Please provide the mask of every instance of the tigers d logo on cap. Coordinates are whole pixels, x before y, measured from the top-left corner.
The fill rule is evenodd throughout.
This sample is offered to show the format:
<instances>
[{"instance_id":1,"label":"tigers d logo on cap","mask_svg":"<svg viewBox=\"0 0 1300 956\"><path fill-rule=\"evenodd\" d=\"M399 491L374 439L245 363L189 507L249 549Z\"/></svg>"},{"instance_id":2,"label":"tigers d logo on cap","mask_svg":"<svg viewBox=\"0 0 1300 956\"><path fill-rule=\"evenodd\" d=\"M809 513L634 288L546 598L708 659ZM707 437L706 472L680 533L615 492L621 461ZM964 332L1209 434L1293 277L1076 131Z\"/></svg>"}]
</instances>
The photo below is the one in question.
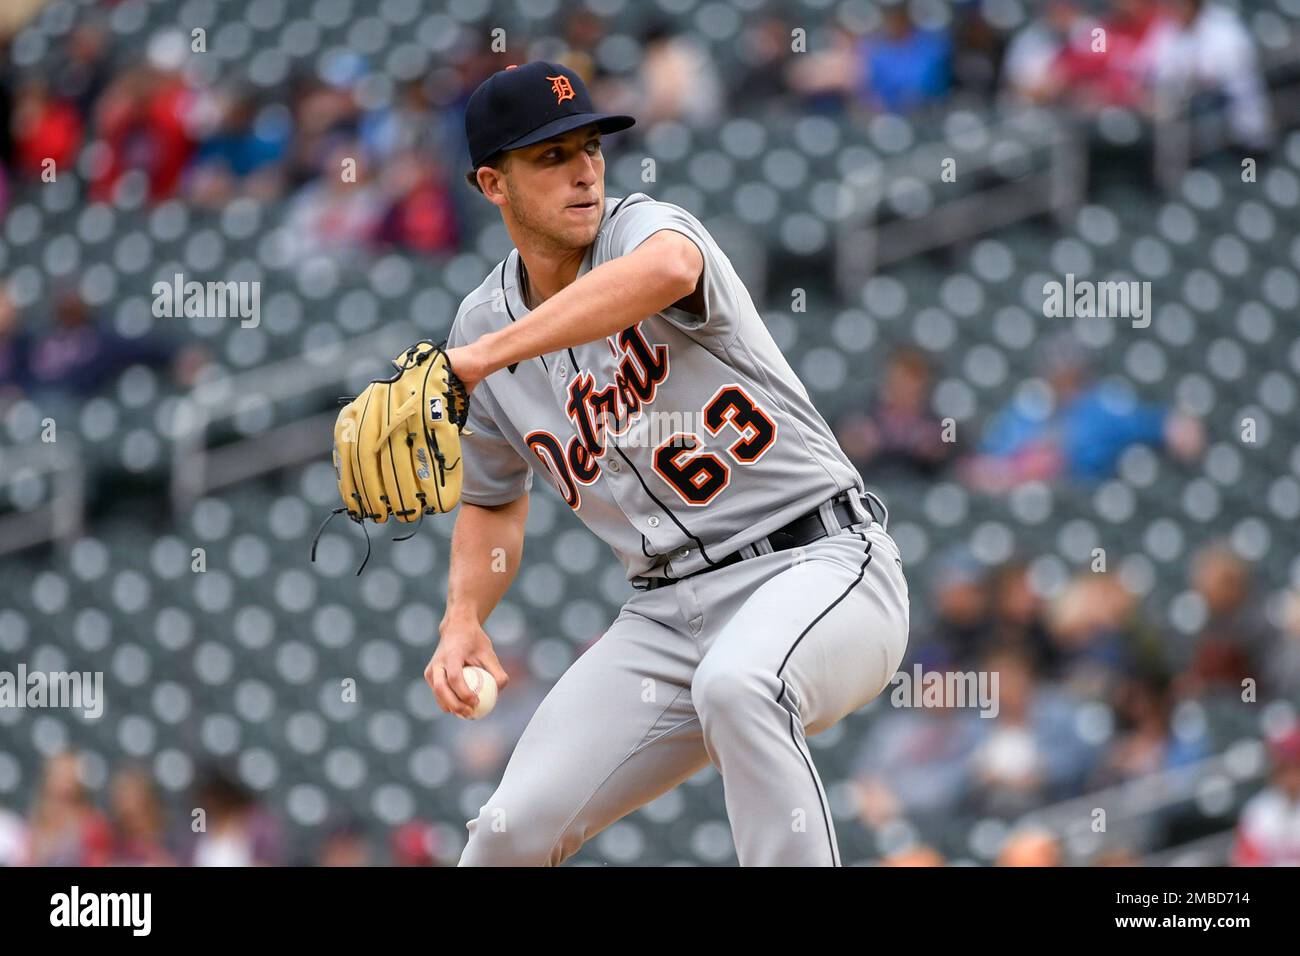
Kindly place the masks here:
<instances>
[{"instance_id":1,"label":"tigers d logo on cap","mask_svg":"<svg viewBox=\"0 0 1300 956\"><path fill-rule=\"evenodd\" d=\"M632 116L596 112L582 78L573 70L561 64L535 61L501 70L488 77L474 92L466 105L465 126L472 168L476 169L501 152L534 144L589 124L596 124L602 133L616 132L632 126L635 121Z\"/></svg>"},{"instance_id":2,"label":"tigers d logo on cap","mask_svg":"<svg viewBox=\"0 0 1300 956\"><path fill-rule=\"evenodd\" d=\"M571 99L575 98L575 93L568 76L560 75L545 77L552 82L552 90L555 94L557 99L557 103L561 103L566 99Z\"/></svg>"}]
</instances>

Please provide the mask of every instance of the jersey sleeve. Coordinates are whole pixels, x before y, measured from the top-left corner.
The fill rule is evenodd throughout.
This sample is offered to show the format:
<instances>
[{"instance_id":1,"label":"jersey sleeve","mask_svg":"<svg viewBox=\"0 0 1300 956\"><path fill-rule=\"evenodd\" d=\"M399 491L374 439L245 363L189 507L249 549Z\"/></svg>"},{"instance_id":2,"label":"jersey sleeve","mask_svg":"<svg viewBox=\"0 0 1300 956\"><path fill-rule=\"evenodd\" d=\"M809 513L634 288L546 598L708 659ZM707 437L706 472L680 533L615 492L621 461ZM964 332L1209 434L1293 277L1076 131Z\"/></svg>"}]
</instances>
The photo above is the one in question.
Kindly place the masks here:
<instances>
[{"instance_id":1,"label":"jersey sleeve","mask_svg":"<svg viewBox=\"0 0 1300 956\"><path fill-rule=\"evenodd\" d=\"M472 396L467 428L460 437L465 469L462 487L462 499L471 504L489 506L505 504L517 499L531 489L533 470L504 437L485 408L479 387Z\"/></svg>"},{"instance_id":2,"label":"jersey sleeve","mask_svg":"<svg viewBox=\"0 0 1300 956\"><path fill-rule=\"evenodd\" d=\"M497 410L487 382L480 382L471 394L467 423L460 436L464 470L461 497L463 501L479 506L493 506L513 502L531 489L533 475L530 466L503 434L496 420ZM448 347L453 348L465 344L459 316L448 337Z\"/></svg>"},{"instance_id":3,"label":"jersey sleeve","mask_svg":"<svg viewBox=\"0 0 1300 956\"><path fill-rule=\"evenodd\" d=\"M610 224L608 258L627 255L657 232L670 230L684 235L698 247L703 258L704 315L696 315L673 305L661 311L664 317L693 337L714 339L724 346L731 341L739 327L740 297L748 294L729 261L702 224L690 213L674 204L638 197L639 201L630 200L612 215Z\"/></svg>"}]
</instances>

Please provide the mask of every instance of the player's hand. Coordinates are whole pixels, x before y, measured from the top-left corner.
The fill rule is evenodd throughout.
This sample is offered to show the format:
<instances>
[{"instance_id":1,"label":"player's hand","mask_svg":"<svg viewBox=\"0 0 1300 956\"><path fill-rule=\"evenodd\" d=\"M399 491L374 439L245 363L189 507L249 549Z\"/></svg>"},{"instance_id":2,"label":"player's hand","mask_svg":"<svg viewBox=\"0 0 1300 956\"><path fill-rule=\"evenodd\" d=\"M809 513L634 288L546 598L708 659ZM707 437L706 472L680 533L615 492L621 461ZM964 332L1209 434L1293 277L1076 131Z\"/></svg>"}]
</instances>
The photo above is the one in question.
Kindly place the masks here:
<instances>
[{"instance_id":1,"label":"player's hand","mask_svg":"<svg viewBox=\"0 0 1300 956\"><path fill-rule=\"evenodd\" d=\"M440 629L439 644L424 672L425 679L431 688L441 710L466 718L470 717L478 703L478 696L470 689L463 676L463 669L470 665L482 667L496 679L499 691L507 686L509 678L496 656L489 637L474 619L444 619Z\"/></svg>"}]
</instances>

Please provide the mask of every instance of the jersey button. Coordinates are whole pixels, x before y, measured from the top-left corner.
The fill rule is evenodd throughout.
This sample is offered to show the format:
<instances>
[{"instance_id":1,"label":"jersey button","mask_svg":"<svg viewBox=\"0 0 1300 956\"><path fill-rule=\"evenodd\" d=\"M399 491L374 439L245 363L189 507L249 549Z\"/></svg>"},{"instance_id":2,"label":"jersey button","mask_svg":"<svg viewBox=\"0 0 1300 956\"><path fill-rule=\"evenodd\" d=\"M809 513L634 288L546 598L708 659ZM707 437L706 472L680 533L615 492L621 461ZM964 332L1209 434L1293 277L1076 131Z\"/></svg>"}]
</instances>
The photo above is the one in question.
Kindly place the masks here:
<instances>
[{"instance_id":1,"label":"jersey button","mask_svg":"<svg viewBox=\"0 0 1300 956\"><path fill-rule=\"evenodd\" d=\"M647 520L647 525L652 528L657 528L660 523L660 519L656 516L651 515Z\"/></svg>"},{"instance_id":2,"label":"jersey button","mask_svg":"<svg viewBox=\"0 0 1300 956\"><path fill-rule=\"evenodd\" d=\"M682 559L688 558L690 554L690 550L685 548L678 550L678 557Z\"/></svg>"},{"instance_id":3,"label":"jersey button","mask_svg":"<svg viewBox=\"0 0 1300 956\"><path fill-rule=\"evenodd\" d=\"M616 459L611 459L608 464L608 466L611 472L617 473L621 471L621 463Z\"/></svg>"}]
</instances>

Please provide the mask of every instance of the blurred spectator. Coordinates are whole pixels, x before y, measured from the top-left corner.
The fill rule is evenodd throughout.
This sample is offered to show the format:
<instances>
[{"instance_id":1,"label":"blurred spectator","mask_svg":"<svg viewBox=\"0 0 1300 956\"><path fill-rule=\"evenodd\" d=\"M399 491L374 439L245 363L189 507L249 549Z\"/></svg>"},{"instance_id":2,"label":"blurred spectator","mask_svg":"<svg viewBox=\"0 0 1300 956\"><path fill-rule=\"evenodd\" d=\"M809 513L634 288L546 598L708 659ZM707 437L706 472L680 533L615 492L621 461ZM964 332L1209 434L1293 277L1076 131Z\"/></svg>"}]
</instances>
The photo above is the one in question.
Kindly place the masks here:
<instances>
[{"instance_id":1,"label":"blurred spectator","mask_svg":"<svg viewBox=\"0 0 1300 956\"><path fill-rule=\"evenodd\" d=\"M1077 696L1084 699L1105 700L1127 673L1161 673L1167 666L1161 635L1149 627L1140 612L1136 596L1123 585L1116 575L1083 571L1071 580L1054 599L1048 611L1049 634L1058 660L1058 674Z\"/></svg>"},{"instance_id":2,"label":"blurred spectator","mask_svg":"<svg viewBox=\"0 0 1300 956\"><path fill-rule=\"evenodd\" d=\"M1035 681L1029 660L1021 653L1003 650L994 653L983 663L986 671L997 674L997 718L977 720L981 737L971 758L973 779L972 796L978 812L1006 817L1018 816L1036 806L1074 793L1084 780L1092 760L1091 748L1079 737L1075 722L1075 701L1052 685Z\"/></svg>"},{"instance_id":3,"label":"blurred spectator","mask_svg":"<svg viewBox=\"0 0 1300 956\"><path fill-rule=\"evenodd\" d=\"M455 206L444 172L429 156L413 150L396 158L387 168L384 187L393 198L380 218L375 233L375 240L382 245L390 245L427 255L453 253L461 244Z\"/></svg>"},{"instance_id":4,"label":"blurred spectator","mask_svg":"<svg viewBox=\"0 0 1300 956\"><path fill-rule=\"evenodd\" d=\"M217 771L211 773L196 795L196 809L202 809L204 830L200 831L190 853L190 864L203 867L269 865L282 865L284 861L278 824L269 812L259 804L252 793L232 779Z\"/></svg>"},{"instance_id":5,"label":"blurred spectator","mask_svg":"<svg viewBox=\"0 0 1300 956\"><path fill-rule=\"evenodd\" d=\"M68 37L57 71L51 78L55 94L74 105L82 120L91 118L94 103L108 86L111 76L111 67L108 57L108 34L102 22L82 22L74 27ZM78 16L94 16L84 11Z\"/></svg>"},{"instance_id":6,"label":"blurred spectator","mask_svg":"<svg viewBox=\"0 0 1300 956\"><path fill-rule=\"evenodd\" d=\"M426 867L439 865L442 849L436 829L423 821L411 821L396 828L391 835L391 853L394 865L406 867Z\"/></svg>"},{"instance_id":7,"label":"blurred spectator","mask_svg":"<svg viewBox=\"0 0 1300 956\"><path fill-rule=\"evenodd\" d=\"M1114 711L1118 721L1118 735L1103 758L1093 783L1099 787L1112 786L1192 764L1209 755L1203 738L1185 739L1170 732L1170 690L1167 680L1150 677L1134 677L1125 681L1115 699Z\"/></svg>"},{"instance_id":8,"label":"blurred spectator","mask_svg":"<svg viewBox=\"0 0 1300 956\"><path fill-rule=\"evenodd\" d=\"M977 724L988 721L972 708L957 708L958 701L947 696L949 688L945 685L941 707L892 706L892 686L881 693L881 705L891 705L874 718L853 762L853 788L859 817L864 826L875 829L901 817L926 825L939 825L962 804L970 785L969 759L978 736Z\"/></svg>"},{"instance_id":9,"label":"blurred spectator","mask_svg":"<svg viewBox=\"0 0 1300 956\"><path fill-rule=\"evenodd\" d=\"M1239 144L1250 147L1265 147L1271 139L1272 129L1267 90L1253 41L1239 14L1228 6L1203 0L1163 0L1170 14L1153 32L1148 54L1158 97L1176 103L1193 97L1194 109L1202 98L1209 97L1213 102L1226 104L1229 129Z\"/></svg>"},{"instance_id":10,"label":"blurred spectator","mask_svg":"<svg viewBox=\"0 0 1300 956\"><path fill-rule=\"evenodd\" d=\"M164 814L150 777L140 770L124 770L115 775L111 784L110 799L114 834L113 865L148 866L171 866L175 861L165 845Z\"/></svg>"},{"instance_id":11,"label":"blurred spectator","mask_svg":"<svg viewBox=\"0 0 1300 956\"><path fill-rule=\"evenodd\" d=\"M281 190L281 163L287 152L291 130L287 110L277 105L259 105L247 92L236 92L219 98L219 115L214 129L200 142L187 173L187 191L191 199L203 205L220 206L243 194L264 200L274 198Z\"/></svg>"},{"instance_id":12,"label":"blurred spectator","mask_svg":"<svg viewBox=\"0 0 1300 956\"><path fill-rule=\"evenodd\" d=\"M112 850L112 833L108 821L93 806L80 777L80 762L75 754L65 753L50 758L46 763L43 778L33 806L29 824L29 863L38 866L100 866L109 864Z\"/></svg>"},{"instance_id":13,"label":"blurred spectator","mask_svg":"<svg viewBox=\"0 0 1300 956\"><path fill-rule=\"evenodd\" d=\"M373 865L373 848L361 822L353 818L337 822L330 830L319 852L318 865L326 867L363 867Z\"/></svg>"},{"instance_id":14,"label":"blurred spectator","mask_svg":"<svg viewBox=\"0 0 1300 956\"><path fill-rule=\"evenodd\" d=\"M942 855L932 847L922 845L893 854L879 862L882 867L941 867L945 865L945 861Z\"/></svg>"},{"instance_id":15,"label":"blurred spectator","mask_svg":"<svg viewBox=\"0 0 1300 956\"><path fill-rule=\"evenodd\" d=\"M1093 27L1085 37L1076 31L1072 37L1083 42L1065 43L1052 66L1054 93L1089 111L1107 107L1141 108L1145 106L1148 86L1148 66L1147 47L1161 17L1160 5L1154 0L1110 0L1109 9L1099 25L1100 33Z\"/></svg>"},{"instance_id":16,"label":"blurred spectator","mask_svg":"<svg viewBox=\"0 0 1300 956\"><path fill-rule=\"evenodd\" d=\"M1136 867L1142 865L1142 859L1132 847L1121 846L1101 851L1093 859L1091 865L1097 867Z\"/></svg>"},{"instance_id":17,"label":"blurred spectator","mask_svg":"<svg viewBox=\"0 0 1300 956\"><path fill-rule=\"evenodd\" d=\"M179 350L155 336L123 337L99 321L76 291L67 288L56 295L54 317L50 328L32 337L29 349L28 380L32 390L56 391L74 395L88 395L100 391L125 369L134 364L164 366L179 358L176 371L183 379L193 374L194 350Z\"/></svg>"},{"instance_id":18,"label":"blurred spectator","mask_svg":"<svg viewBox=\"0 0 1300 956\"><path fill-rule=\"evenodd\" d=\"M367 157L376 162L387 162L396 156L415 154L433 158L437 153L437 142L435 132L434 107L427 84L424 80L414 80L401 85L394 104L363 114L359 124L359 136Z\"/></svg>"},{"instance_id":19,"label":"blurred spectator","mask_svg":"<svg viewBox=\"0 0 1300 956\"><path fill-rule=\"evenodd\" d=\"M82 122L75 107L69 102L52 95L47 82L38 79L29 81L19 89L13 119L13 128L16 170L20 176L35 179L46 173L46 163L52 159L54 166L46 175L73 174L83 135Z\"/></svg>"},{"instance_id":20,"label":"blurred spectator","mask_svg":"<svg viewBox=\"0 0 1300 956\"><path fill-rule=\"evenodd\" d=\"M30 345L29 337L22 325L21 317L6 287L0 282L0 402L21 397L28 382L28 352Z\"/></svg>"},{"instance_id":21,"label":"blurred spectator","mask_svg":"<svg viewBox=\"0 0 1300 956\"><path fill-rule=\"evenodd\" d=\"M706 126L719 120L724 106L721 81L713 62L689 35L679 32L670 21L661 20L652 24L643 35L643 54L634 87L641 95L640 105L632 112L647 128L658 122L673 120L696 126Z\"/></svg>"},{"instance_id":22,"label":"blurred spectator","mask_svg":"<svg viewBox=\"0 0 1300 956\"><path fill-rule=\"evenodd\" d=\"M915 647L909 647L908 661L936 670L948 667L966 667L974 664L983 648L987 646L989 634L989 598L984 569L964 547L957 546L941 556L932 572L931 585L935 621L929 629L919 628Z\"/></svg>"},{"instance_id":23,"label":"blurred spectator","mask_svg":"<svg viewBox=\"0 0 1300 956\"><path fill-rule=\"evenodd\" d=\"M1237 828L1235 843L1232 852L1232 864L1238 866L1300 866L1300 728L1294 728L1271 745L1273 768L1271 784L1250 799L1244 806Z\"/></svg>"},{"instance_id":24,"label":"blurred spectator","mask_svg":"<svg viewBox=\"0 0 1300 956\"><path fill-rule=\"evenodd\" d=\"M846 415L837 424L836 433L845 452L859 469L873 480L879 480L878 468L897 469L923 477L932 477L949 459L953 445L943 441L943 429L940 420L929 411L932 376L928 361L917 349L899 350L891 357L883 377L880 393L868 411Z\"/></svg>"},{"instance_id":25,"label":"blurred spectator","mask_svg":"<svg viewBox=\"0 0 1300 956\"><path fill-rule=\"evenodd\" d=\"M291 201L282 231L291 258L301 260L317 255L333 256L341 261L355 259L358 247L367 245L376 233L383 211L382 198L371 181L371 172L361 159L356 141L350 144L338 142L324 165L328 172L317 181L307 184ZM356 160L355 181L343 178L344 160Z\"/></svg>"},{"instance_id":26,"label":"blurred spectator","mask_svg":"<svg viewBox=\"0 0 1300 956\"><path fill-rule=\"evenodd\" d=\"M106 151L96 164L90 191L92 200L112 201L119 182L128 171L141 170L148 183L148 197L155 202L174 196L193 150L188 126L195 97L177 69L190 49L184 35L164 33L151 42L149 63L128 69L114 80L97 103L96 129Z\"/></svg>"},{"instance_id":27,"label":"blurred spectator","mask_svg":"<svg viewBox=\"0 0 1300 956\"><path fill-rule=\"evenodd\" d=\"M1080 345L1067 332L1045 344L1040 357L1040 373L1048 386L1046 393L1022 388L1009 406L995 415L986 427L979 454L963 464L962 473L972 486L992 493L1027 481L1065 479L1077 482L1097 482L1113 476L1122 453L1138 443L1161 448L1186 461L1199 455L1204 446L1204 431L1198 420L1163 405L1140 404L1122 388L1096 381Z\"/></svg>"},{"instance_id":28,"label":"blurred spectator","mask_svg":"<svg viewBox=\"0 0 1300 956\"><path fill-rule=\"evenodd\" d=\"M1092 41L1092 30L1097 27L1097 22L1082 14L1073 0L1049 0L1041 16L1036 17L1014 35L1008 46L1003 66L1003 84L1012 98L1034 103L1043 103L1056 98L1064 89L1057 66L1064 56L1084 56Z\"/></svg>"},{"instance_id":29,"label":"blurred spectator","mask_svg":"<svg viewBox=\"0 0 1300 956\"><path fill-rule=\"evenodd\" d=\"M1003 867L1054 867L1063 865L1062 853L1059 839L1049 831L1037 829L1026 829L1012 834L1006 841L998 857L997 865Z\"/></svg>"},{"instance_id":30,"label":"blurred spectator","mask_svg":"<svg viewBox=\"0 0 1300 956\"><path fill-rule=\"evenodd\" d=\"M1259 682L1268 682L1271 675L1261 673L1260 668L1273 641L1274 632L1266 617L1262 602L1251 592L1249 567L1228 545L1216 543L1203 548L1195 554L1191 563L1191 584L1204 606L1206 617L1193 642L1191 659L1186 672L1181 677L1181 690L1192 695L1214 687L1240 694L1243 679L1252 678Z\"/></svg>"},{"instance_id":31,"label":"blurred spectator","mask_svg":"<svg viewBox=\"0 0 1300 956\"><path fill-rule=\"evenodd\" d=\"M735 104L774 104L785 98L789 90L787 72L795 58L792 49L791 26L779 16L766 14L745 25L739 37L737 53L743 63L730 96Z\"/></svg>"},{"instance_id":32,"label":"blurred spectator","mask_svg":"<svg viewBox=\"0 0 1300 956\"><path fill-rule=\"evenodd\" d=\"M1061 657L1049 634L1043 601L1033 587L1027 565L1019 561L1006 563L994 573L989 583L990 615L986 647L981 651L1014 650L1026 654L1037 676L1048 677L1056 675Z\"/></svg>"},{"instance_id":33,"label":"blurred spectator","mask_svg":"<svg viewBox=\"0 0 1300 956\"><path fill-rule=\"evenodd\" d=\"M296 188L324 174L337 179L342 172L338 164L330 165L331 160L347 156L361 162L360 151L356 143L360 114L353 90L344 82L332 84L320 81L314 76L300 75L294 80L291 91L294 135L291 146L287 175L290 188ZM346 145L346 150L341 153L335 148L341 143ZM353 72L360 68L353 63Z\"/></svg>"},{"instance_id":34,"label":"blurred spectator","mask_svg":"<svg viewBox=\"0 0 1300 956\"><path fill-rule=\"evenodd\" d=\"M841 114L858 96L860 75L862 71L859 62L860 38L844 28L831 28L829 38L824 44L793 57L787 71L789 85L799 99L798 110L805 113Z\"/></svg>"},{"instance_id":35,"label":"blurred spectator","mask_svg":"<svg viewBox=\"0 0 1300 956\"><path fill-rule=\"evenodd\" d=\"M1005 36L992 25L984 15L984 4L979 0L957 0L953 5L953 49L951 59L952 80L954 89L982 101L991 100L997 89L1005 47Z\"/></svg>"},{"instance_id":36,"label":"blurred spectator","mask_svg":"<svg viewBox=\"0 0 1300 956\"><path fill-rule=\"evenodd\" d=\"M900 1L883 8L881 29L864 40L861 46L859 87L860 95L876 110L907 114L947 96L951 82L950 70L951 42L947 33L941 30L921 29L915 25L905 5Z\"/></svg>"}]
</instances>

